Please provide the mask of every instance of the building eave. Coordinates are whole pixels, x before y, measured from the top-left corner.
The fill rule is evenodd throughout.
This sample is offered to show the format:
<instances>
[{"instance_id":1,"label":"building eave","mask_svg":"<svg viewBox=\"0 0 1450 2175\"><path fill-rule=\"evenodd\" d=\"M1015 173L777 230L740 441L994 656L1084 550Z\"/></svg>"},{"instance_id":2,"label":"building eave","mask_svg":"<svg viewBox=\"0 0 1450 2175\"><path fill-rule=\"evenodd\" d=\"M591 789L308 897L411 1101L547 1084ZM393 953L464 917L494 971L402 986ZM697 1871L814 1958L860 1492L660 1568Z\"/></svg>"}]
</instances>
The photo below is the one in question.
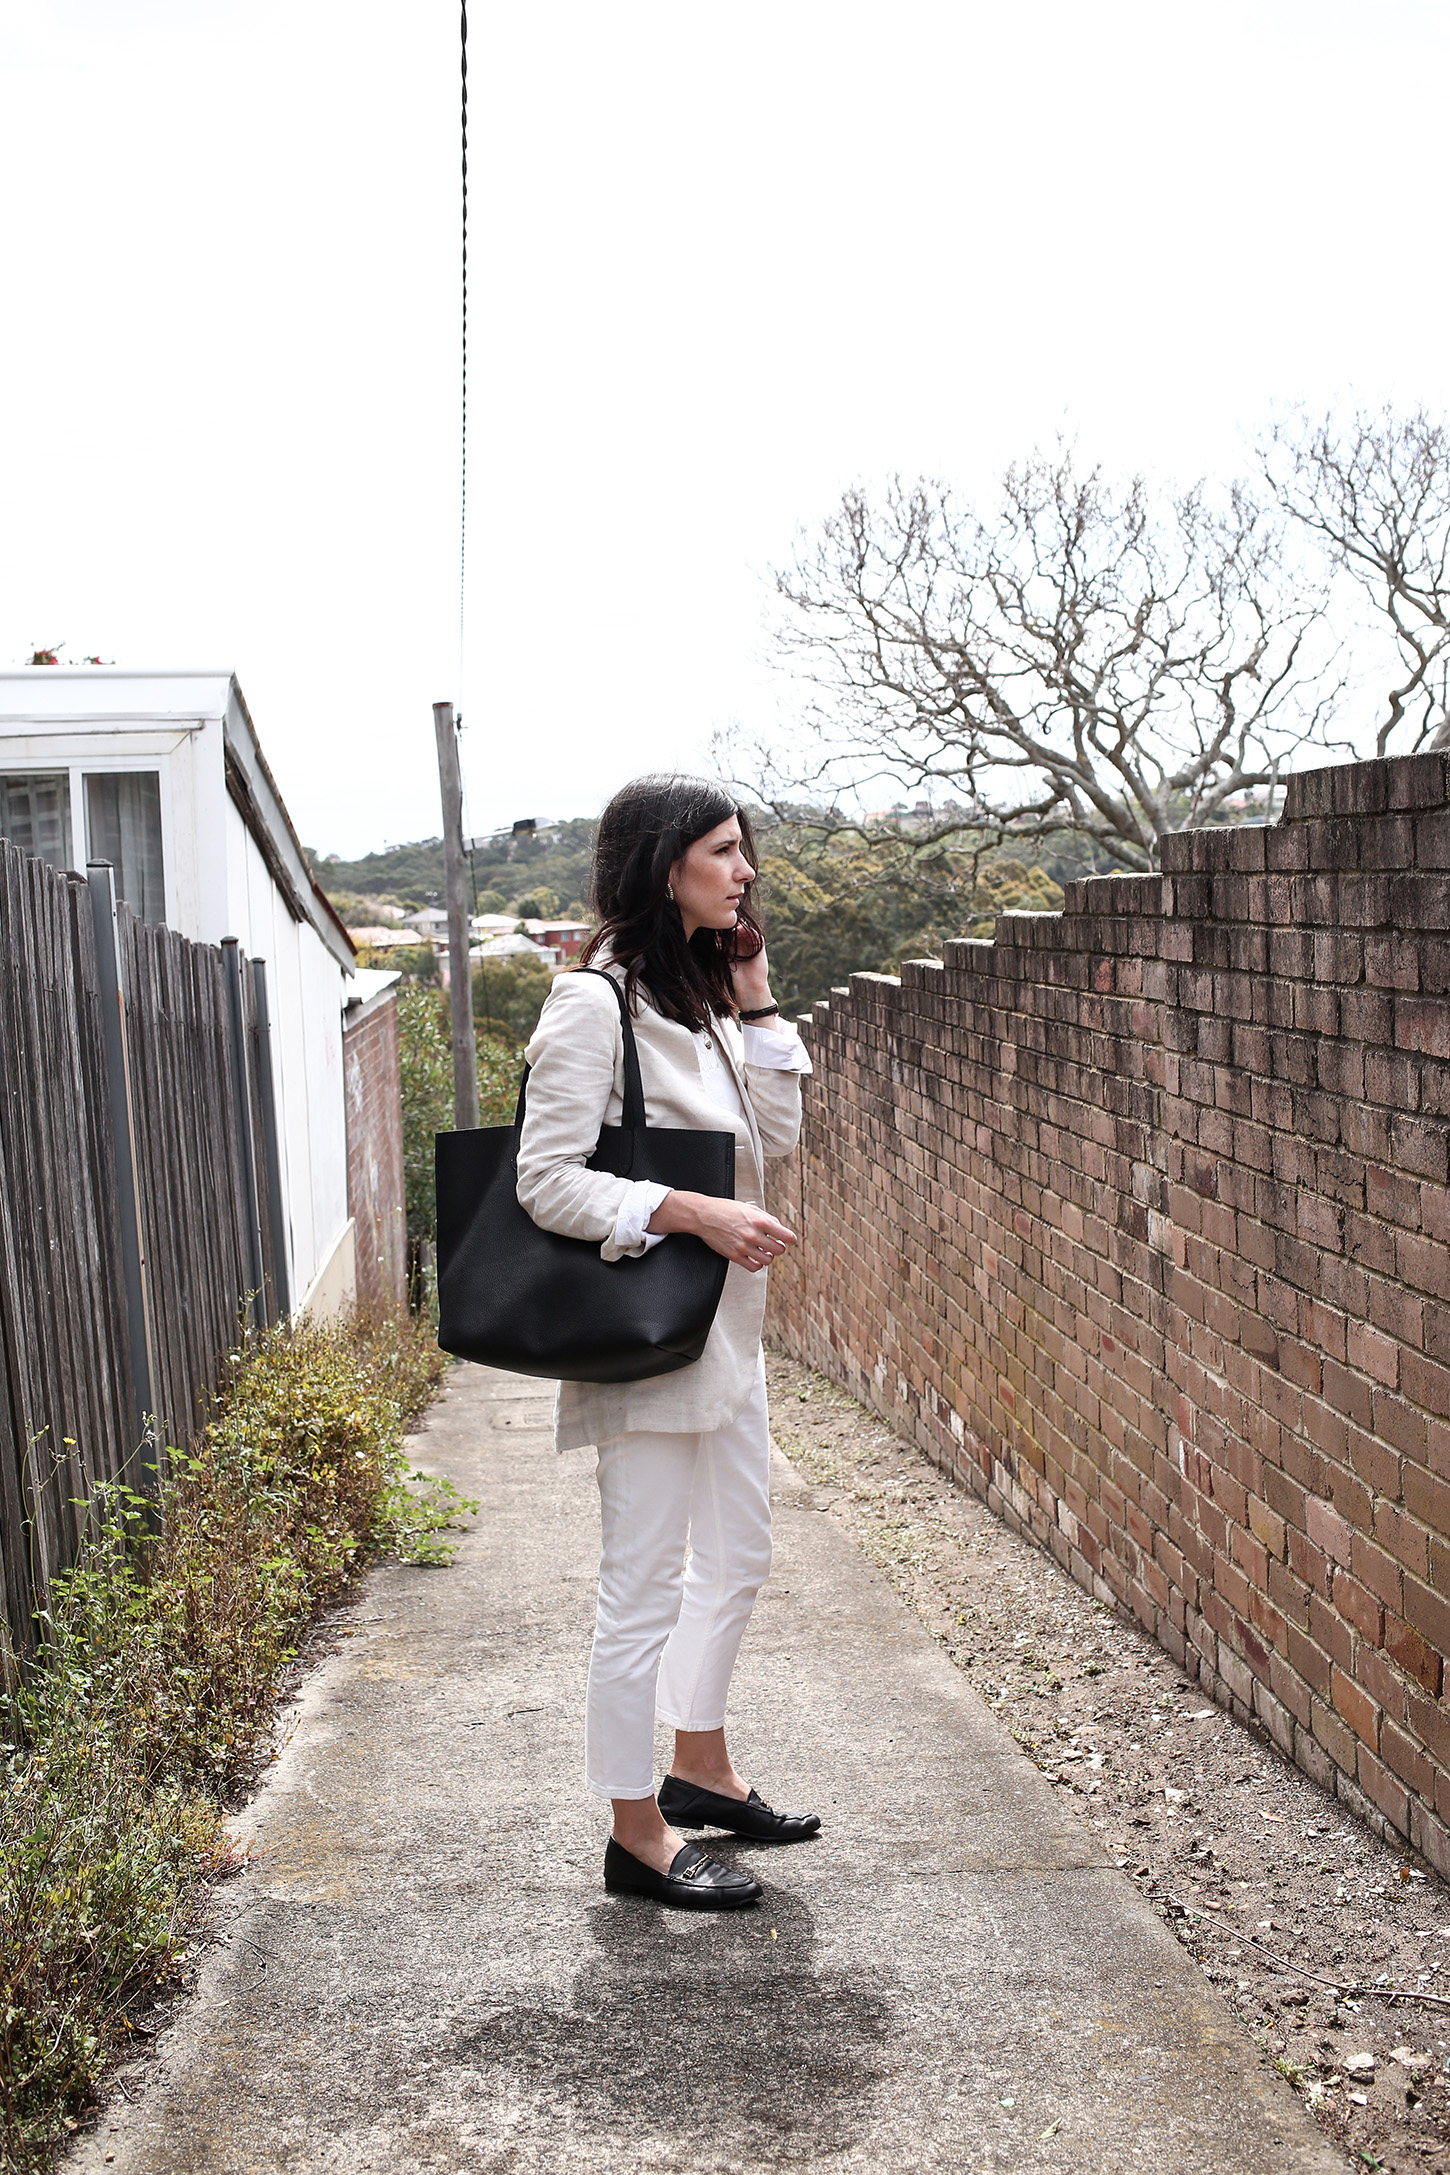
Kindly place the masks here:
<instances>
[{"instance_id":1,"label":"building eave","mask_svg":"<svg viewBox=\"0 0 1450 2175\"><path fill-rule=\"evenodd\" d=\"M230 700L224 724L228 790L296 920L310 922L346 974L356 970L356 948L315 878L263 752L236 675L229 675ZM245 731L236 731L233 720L239 717Z\"/></svg>"}]
</instances>

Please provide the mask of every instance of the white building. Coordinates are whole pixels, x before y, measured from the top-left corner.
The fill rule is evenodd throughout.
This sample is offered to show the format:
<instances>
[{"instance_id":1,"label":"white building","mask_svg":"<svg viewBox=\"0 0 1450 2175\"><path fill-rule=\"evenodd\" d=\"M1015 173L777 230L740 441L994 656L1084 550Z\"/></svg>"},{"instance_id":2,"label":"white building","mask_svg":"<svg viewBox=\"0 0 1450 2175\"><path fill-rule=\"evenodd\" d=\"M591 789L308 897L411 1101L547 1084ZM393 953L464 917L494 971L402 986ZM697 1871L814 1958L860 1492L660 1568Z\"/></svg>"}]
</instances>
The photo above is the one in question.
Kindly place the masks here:
<instances>
[{"instance_id":1,"label":"white building","mask_svg":"<svg viewBox=\"0 0 1450 2175\"><path fill-rule=\"evenodd\" d=\"M539 945L527 936L516 933L489 939L471 947L470 958L476 961L485 961L508 958L531 958L553 969L558 963L557 954L553 949Z\"/></svg>"},{"instance_id":2,"label":"white building","mask_svg":"<svg viewBox=\"0 0 1450 2175\"><path fill-rule=\"evenodd\" d=\"M113 862L118 895L145 921L165 921L187 938L212 944L237 936L247 957L266 960L293 1306L329 1313L352 1299L356 1288L354 1228L349 1214L342 1015L356 958L350 939L315 881L263 755L235 675L228 671L135 671L102 667L39 666L0 671L0 835L58 867L83 871L89 859Z\"/></svg>"}]
</instances>

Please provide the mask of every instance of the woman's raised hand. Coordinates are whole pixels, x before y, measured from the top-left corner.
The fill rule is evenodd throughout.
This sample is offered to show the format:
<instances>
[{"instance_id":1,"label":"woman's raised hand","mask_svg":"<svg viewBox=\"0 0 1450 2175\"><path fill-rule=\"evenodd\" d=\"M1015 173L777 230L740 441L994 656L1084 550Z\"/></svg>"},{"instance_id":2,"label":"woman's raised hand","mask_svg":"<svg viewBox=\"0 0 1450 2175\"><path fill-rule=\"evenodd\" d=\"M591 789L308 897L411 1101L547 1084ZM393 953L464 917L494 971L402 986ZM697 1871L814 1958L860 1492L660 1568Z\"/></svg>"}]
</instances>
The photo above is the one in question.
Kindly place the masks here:
<instances>
[{"instance_id":1,"label":"woman's raised hand","mask_svg":"<svg viewBox=\"0 0 1450 2175\"><path fill-rule=\"evenodd\" d=\"M673 1190L651 1216L648 1227L651 1233L687 1232L697 1236L720 1255L754 1272L766 1267L797 1242L796 1233L763 1210L731 1199Z\"/></svg>"},{"instance_id":2,"label":"woman's raised hand","mask_svg":"<svg viewBox=\"0 0 1450 2175\"><path fill-rule=\"evenodd\" d=\"M738 1010L752 1010L771 1003L766 948L762 945L752 956L734 958L731 967L733 991L736 1005Z\"/></svg>"}]
</instances>

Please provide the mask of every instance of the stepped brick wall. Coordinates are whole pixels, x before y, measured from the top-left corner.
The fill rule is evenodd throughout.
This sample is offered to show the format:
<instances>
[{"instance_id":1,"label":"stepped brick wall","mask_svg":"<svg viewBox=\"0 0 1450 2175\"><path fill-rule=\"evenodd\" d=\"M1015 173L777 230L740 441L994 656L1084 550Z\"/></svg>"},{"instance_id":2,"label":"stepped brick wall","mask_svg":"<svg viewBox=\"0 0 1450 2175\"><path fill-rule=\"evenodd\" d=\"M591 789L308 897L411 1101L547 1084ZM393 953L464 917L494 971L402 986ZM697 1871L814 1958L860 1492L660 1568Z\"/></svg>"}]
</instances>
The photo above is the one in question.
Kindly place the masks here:
<instances>
[{"instance_id":1,"label":"stepped brick wall","mask_svg":"<svg viewBox=\"0 0 1450 2175\"><path fill-rule=\"evenodd\" d=\"M1217 1699L1256 1719L1304 1769L1450 1873L1450 1148L1450 789L1444 755L1308 772L1291 780L1281 822L1166 836L1161 876L1100 878L1069 885L1062 915L1002 916L993 942L963 941L893 977L856 974L803 1028L815 1063L800 1154L777 1168L776 1205L804 1235L800 1256L772 1271L769 1333L880 1412L1052 1553L1097 1596L1135 1615Z\"/></svg>"}]
</instances>

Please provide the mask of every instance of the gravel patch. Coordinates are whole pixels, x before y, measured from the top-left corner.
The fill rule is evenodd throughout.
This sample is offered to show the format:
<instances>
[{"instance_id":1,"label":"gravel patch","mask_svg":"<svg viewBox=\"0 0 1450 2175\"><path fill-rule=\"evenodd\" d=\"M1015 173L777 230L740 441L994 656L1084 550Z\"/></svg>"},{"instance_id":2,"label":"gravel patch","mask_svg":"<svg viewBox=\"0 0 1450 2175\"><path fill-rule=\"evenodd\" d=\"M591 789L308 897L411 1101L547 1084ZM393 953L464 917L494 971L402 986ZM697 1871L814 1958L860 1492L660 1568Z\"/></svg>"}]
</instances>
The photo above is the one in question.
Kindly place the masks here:
<instances>
[{"instance_id":1,"label":"gravel patch","mask_svg":"<svg viewBox=\"0 0 1450 2175\"><path fill-rule=\"evenodd\" d=\"M1436 1874L1404 1848L1384 1843L1282 1757L1267 1737L1221 1711L1143 1631L1082 1591L1053 1560L1001 1523L985 1504L946 1478L912 1445L819 1375L778 1355L767 1355L773 1434L778 1447L940 1641L1026 1756L1053 1777L1124 1877L1146 1894L1251 2035L1264 2060L1289 2080L1357 2169L1450 2172L1450 1898Z\"/></svg>"}]
</instances>

